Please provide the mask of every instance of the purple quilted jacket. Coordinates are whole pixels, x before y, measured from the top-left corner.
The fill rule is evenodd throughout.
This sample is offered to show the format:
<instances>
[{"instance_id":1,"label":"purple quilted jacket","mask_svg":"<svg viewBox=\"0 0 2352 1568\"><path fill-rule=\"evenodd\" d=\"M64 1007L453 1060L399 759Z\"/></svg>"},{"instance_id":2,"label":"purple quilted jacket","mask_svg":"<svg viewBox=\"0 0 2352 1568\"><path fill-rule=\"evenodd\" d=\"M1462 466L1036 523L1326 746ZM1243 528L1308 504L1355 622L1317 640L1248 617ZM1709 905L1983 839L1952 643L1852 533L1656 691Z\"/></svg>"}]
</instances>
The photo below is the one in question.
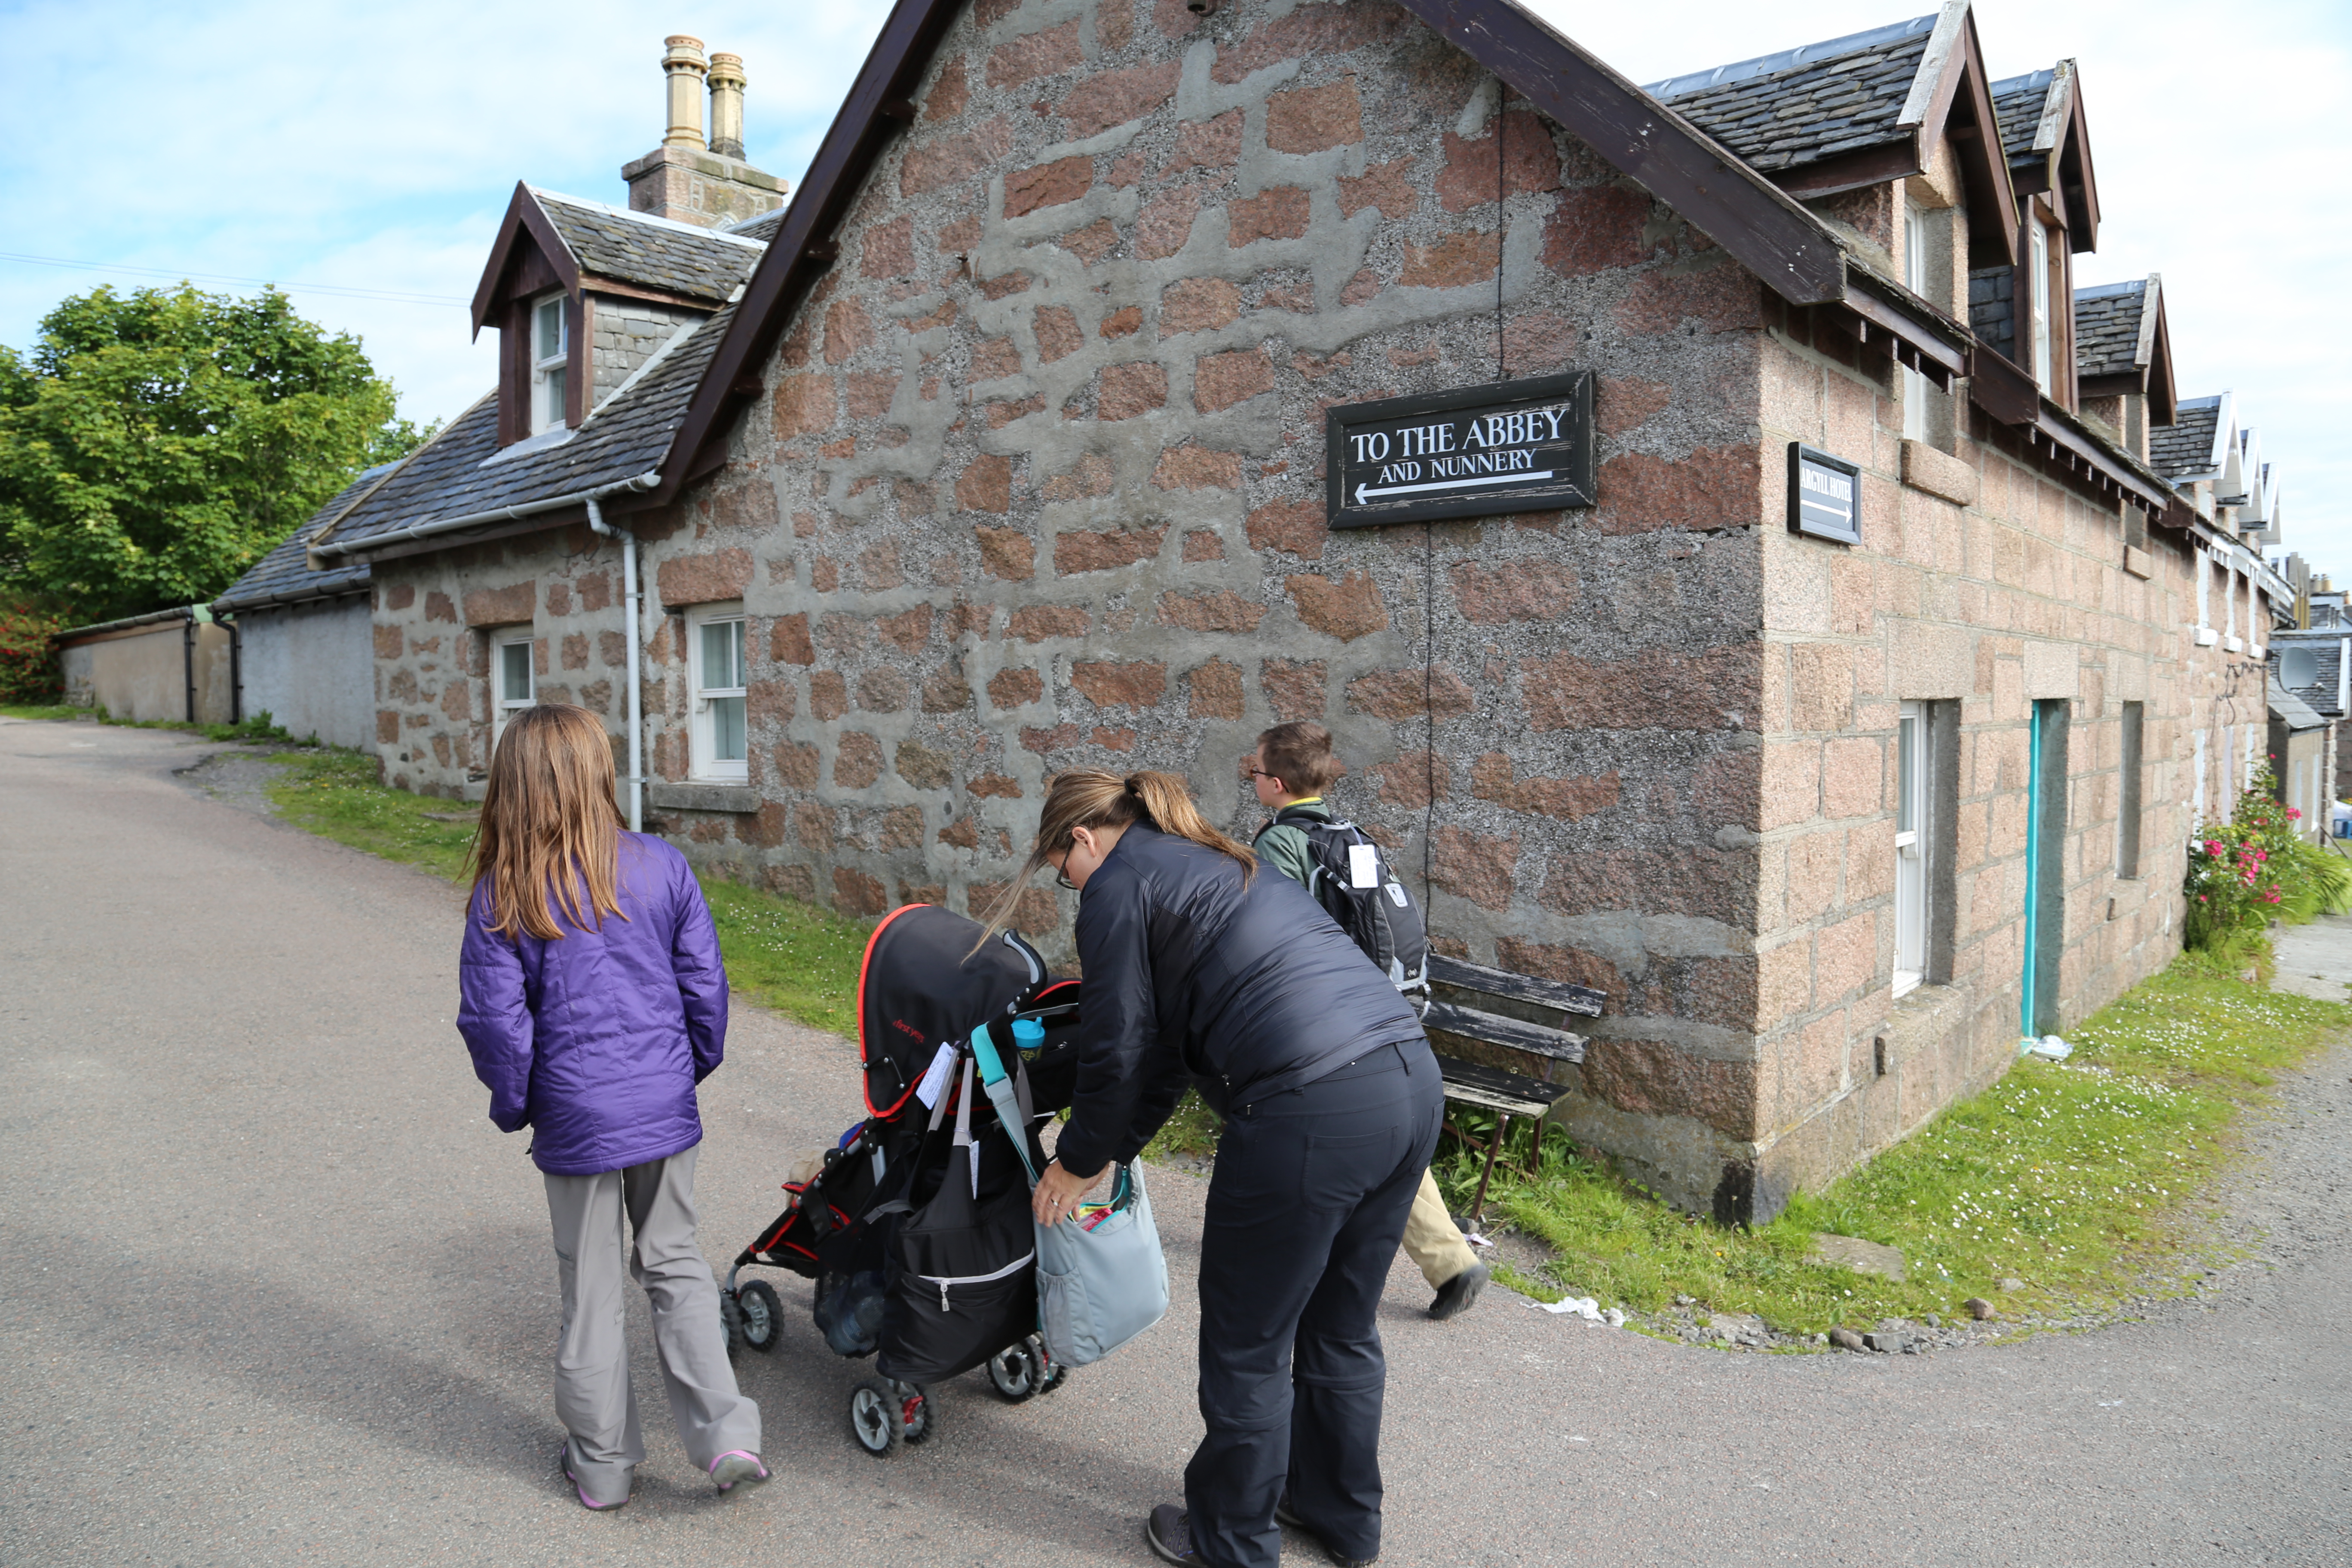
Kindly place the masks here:
<instances>
[{"instance_id":1,"label":"purple quilted jacket","mask_svg":"<svg viewBox=\"0 0 2352 1568\"><path fill-rule=\"evenodd\" d=\"M606 916L600 931L578 929L555 911L567 934L558 940L503 939L486 926L487 891L476 888L461 950L459 1027L491 1099L489 1118L503 1131L533 1127L532 1159L551 1174L594 1174L667 1157L695 1146L702 1137L694 1087L722 1061L728 1011L728 982L708 905L684 856L658 837L623 832L619 840L617 897L625 919Z\"/></svg>"}]
</instances>

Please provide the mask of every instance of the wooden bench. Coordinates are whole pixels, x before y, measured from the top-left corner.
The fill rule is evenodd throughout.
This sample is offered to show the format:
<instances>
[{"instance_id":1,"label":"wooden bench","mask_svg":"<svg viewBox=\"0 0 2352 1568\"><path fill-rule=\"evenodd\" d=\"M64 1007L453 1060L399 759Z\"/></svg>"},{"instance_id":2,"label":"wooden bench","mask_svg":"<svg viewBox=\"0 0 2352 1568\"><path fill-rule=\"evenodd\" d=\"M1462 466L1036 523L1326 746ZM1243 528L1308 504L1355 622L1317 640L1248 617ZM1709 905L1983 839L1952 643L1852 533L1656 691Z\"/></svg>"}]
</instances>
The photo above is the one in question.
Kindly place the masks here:
<instances>
[{"instance_id":1,"label":"wooden bench","mask_svg":"<svg viewBox=\"0 0 2352 1568\"><path fill-rule=\"evenodd\" d=\"M1482 1173L1468 1217L1471 1229L1476 1230L1495 1163L1512 1118L1540 1119L1566 1089L1551 1082L1555 1069L1581 1063L1588 1040L1564 1027L1571 1017L1601 1016L1607 995L1590 987L1527 976L1433 953L1428 963L1433 996L1423 1019L1441 1068L1446 1100L1495 1111L1499 1119L1493 1137L1484 1141L1473 1138L1449 1119L1444 1125L1467 1146L1484 1152Z\"/></svg>"}]
</instances>

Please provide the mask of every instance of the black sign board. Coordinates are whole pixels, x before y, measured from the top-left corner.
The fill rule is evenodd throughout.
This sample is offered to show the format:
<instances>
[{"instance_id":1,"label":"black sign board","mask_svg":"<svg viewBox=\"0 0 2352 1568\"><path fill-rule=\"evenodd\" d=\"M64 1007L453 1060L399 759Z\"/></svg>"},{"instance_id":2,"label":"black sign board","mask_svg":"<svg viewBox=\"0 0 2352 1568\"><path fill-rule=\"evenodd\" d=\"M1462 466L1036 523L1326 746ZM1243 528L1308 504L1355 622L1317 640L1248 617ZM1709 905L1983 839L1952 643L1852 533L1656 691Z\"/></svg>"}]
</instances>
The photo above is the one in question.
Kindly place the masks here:
<instances>
[{"instance_id":1,"label":"black sign board","mask_svg":"<svg viewBox=\"0 0 2352 1568\"><path fill-rule=\"evenodd\" d=\"M1793 441L1789 447L1789 527L1791 531L1847 544L1860 543L1860 491L1859 466Z\"/></svg>"},{"instance_id":2,"label":"black sign board","mask_svg":"<svg viewBox=\"0 0 2352 1568\"><path fill-rule=\"evenodd\" d=\"M1592 373L1574 373L1333 407L1327 414L1327 512L1329 527L1354 527L1590 506L1593 503Z\"/></svg>"}]
</instances>

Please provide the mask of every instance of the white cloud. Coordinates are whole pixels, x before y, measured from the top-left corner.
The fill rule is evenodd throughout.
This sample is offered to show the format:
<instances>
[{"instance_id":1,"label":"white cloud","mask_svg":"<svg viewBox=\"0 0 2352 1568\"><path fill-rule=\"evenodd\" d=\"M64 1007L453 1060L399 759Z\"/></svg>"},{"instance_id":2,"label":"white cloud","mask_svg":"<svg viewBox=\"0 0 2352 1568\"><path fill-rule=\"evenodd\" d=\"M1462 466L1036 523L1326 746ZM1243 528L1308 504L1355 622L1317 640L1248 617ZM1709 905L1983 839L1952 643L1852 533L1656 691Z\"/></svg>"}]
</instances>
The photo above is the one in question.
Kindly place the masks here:
<instances>
[{"instance_id":1,"label":"white cloud","mask_svg":"<svg viewBox=\"0 0 2352 1568\"><path fill-rule=\"evenodd\" d=\"M395 8L270 2L163 8L134 0L34 0L0 14L0 139L12 152L0 187L6 250L184 270L467 297L516 180L618 201L620 164L653 148L662 132L661 39L682 29L746 58L751 161L797 182L888 9L882 0L695 0L684 6L586 0L561 10L416 0ZM1986 0L1976 10L1979 34L1997 76L2079 58L2105 215L2099 254L2077 259L2085 284L2163 271L2184 393L2233 389L2288 487L2288 544L2352 577L2352 458L2343 438L2352 402L2335 369L2352 233L2345 198L2346 110L2352 105L2352 10L2333 0L2251 0L2221 11L2186 0ZM1930 8L1929 1L1822 0L1800 9L1738 0L1683 0L1670 6L1534 0L1549 20L1638 82L1858 30ZM297 293L307 314L364 336L415 417L457 413L491 377L488 346L470 343L462 310ZM0 342L26 345L48 306L103 276L0 263Z\"/></svg>"}]
</instances>

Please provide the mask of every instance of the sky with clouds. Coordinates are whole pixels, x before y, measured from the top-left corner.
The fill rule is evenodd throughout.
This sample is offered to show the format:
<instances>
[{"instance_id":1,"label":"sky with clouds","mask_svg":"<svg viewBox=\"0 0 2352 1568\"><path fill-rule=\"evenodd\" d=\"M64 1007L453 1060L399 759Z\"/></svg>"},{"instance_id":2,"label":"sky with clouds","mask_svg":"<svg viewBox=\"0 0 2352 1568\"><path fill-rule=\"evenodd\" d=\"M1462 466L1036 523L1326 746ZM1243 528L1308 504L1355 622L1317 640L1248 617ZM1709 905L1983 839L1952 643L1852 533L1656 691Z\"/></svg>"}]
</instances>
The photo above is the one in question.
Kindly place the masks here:
<instances>
[{"instance_id":1,"label":"sky with clouds","mask_svg":"<svg viewBox=\"0 0 2352 1568\"><path fill-rule=\"evenodd\" d=\"M659 57L665 34L685 30L746 59L748 149L751 162L796 183L888 8L883 1L578 0L562 8L410 0L396 8L315 0L155 5L149 0L0 0L0 135L14 150L0 183L0 342L26 348L57 300L98 283L280 281L310 317L360 335L415 418L453 416L487 389L494 374L491 339L470 342L465 307L516 180L620 204L619 165L656 146L663 126ZM2287 543L2340 579L2352 578L2352 395L2340 370L2352 237L2352 6L2336 0L1979 0L1976 24L1996 77L2078 58L2104 211L2100 252L2076 258L2082 285L2162 272L2183 395L2231 389L2285 484ZM1747 0L1533 0L1553 25L1636 80L1648 80L1864 29L1932 8L1925 0L1821 0L1769 7ZM87 271L56 260L151 271Z\"/></svg>"}]
</instances>

